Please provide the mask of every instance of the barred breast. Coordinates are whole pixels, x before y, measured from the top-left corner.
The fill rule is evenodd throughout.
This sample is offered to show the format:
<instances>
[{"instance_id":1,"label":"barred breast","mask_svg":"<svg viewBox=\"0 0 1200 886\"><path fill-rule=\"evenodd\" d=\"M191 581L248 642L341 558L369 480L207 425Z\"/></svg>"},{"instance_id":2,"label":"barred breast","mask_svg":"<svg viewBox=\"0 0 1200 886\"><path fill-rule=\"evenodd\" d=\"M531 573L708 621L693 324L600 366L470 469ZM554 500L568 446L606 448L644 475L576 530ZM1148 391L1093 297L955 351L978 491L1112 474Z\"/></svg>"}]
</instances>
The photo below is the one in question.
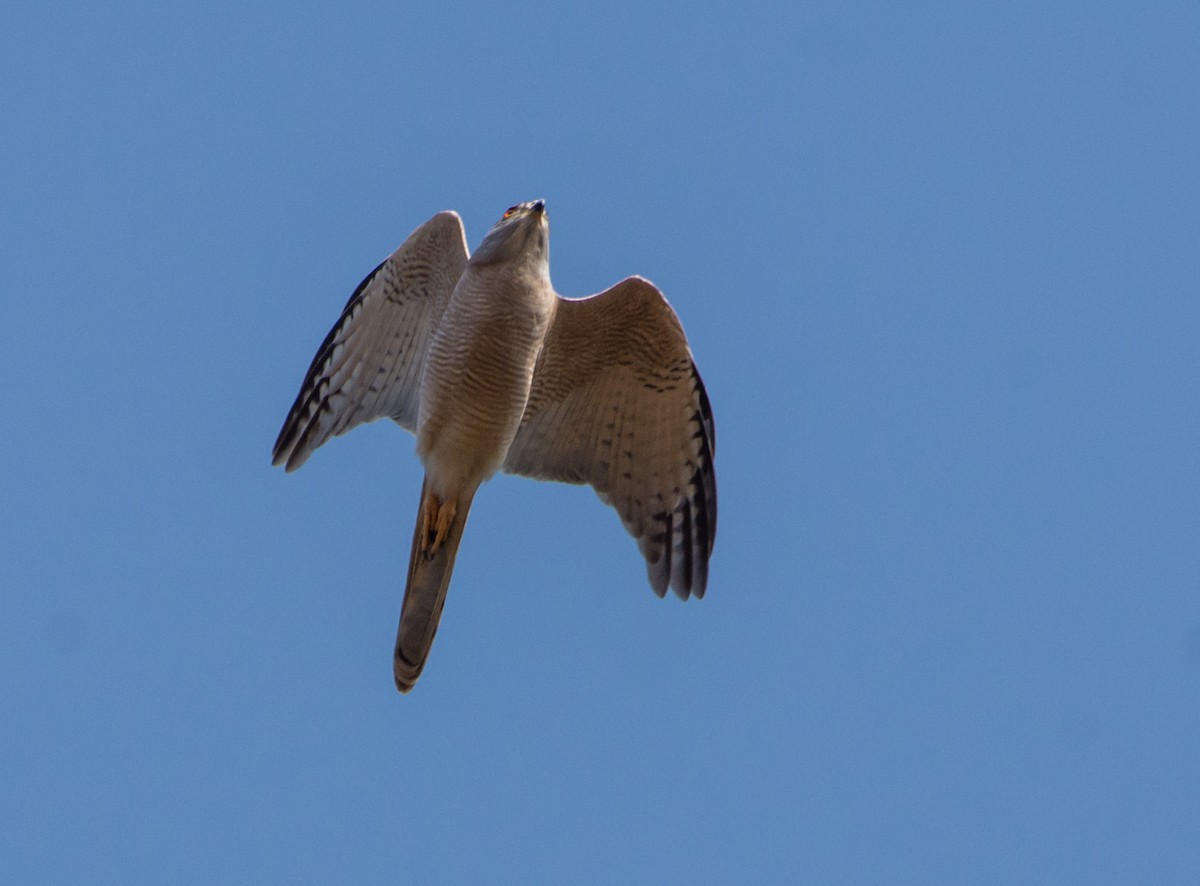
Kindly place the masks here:
<instances>
[{"instance_id":1,"label":"barred breast","mask_svg":"<svg viewBox=\"0 0 1200 886\"><path fill-rule=\"evenodd\" d=\"M416 448L437 494L448 499L476 487L499 469L517 431L529 395L535 363L554 312L556 297L547 281L522 275L489 275L486 284L469 270L458 284L430 344L422 374Z\"/></svg>"}]
</instances>

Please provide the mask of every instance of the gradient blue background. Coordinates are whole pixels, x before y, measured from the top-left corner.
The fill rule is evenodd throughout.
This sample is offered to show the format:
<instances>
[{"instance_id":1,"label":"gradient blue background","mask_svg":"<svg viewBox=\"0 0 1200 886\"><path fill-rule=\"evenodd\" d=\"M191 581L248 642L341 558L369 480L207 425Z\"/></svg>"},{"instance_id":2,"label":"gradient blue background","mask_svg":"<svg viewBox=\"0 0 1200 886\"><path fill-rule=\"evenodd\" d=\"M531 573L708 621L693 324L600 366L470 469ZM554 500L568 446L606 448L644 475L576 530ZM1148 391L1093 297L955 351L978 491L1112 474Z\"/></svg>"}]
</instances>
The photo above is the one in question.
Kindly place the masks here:
<instances>
[{"instance_id":1,"label":"gradient blue background","mask_svg":"<svg viewBox=\"0 0 1200 886\"><path fill-rule=\"evenodd\" d=\"M642 1L566 9L564 4L21 3L0 13L0 248L4 398L0 509L0 879L12 883L732 883L1200 883L1200 6L1183 3L665 4ZM500 477L479 493L431 664L411 696L392 689L390 657L421 473L409 435L383 422L331 442L294 476L269 467L269 450L313 352L359 279L434 211L457 208L473 245L511 202L548 200L556 287L578 297L640 272L665 290L685 324L716 410L721 513L709 595L703 602L655 599L633 542L589 490Z\"/></svg>"}]
</instances>

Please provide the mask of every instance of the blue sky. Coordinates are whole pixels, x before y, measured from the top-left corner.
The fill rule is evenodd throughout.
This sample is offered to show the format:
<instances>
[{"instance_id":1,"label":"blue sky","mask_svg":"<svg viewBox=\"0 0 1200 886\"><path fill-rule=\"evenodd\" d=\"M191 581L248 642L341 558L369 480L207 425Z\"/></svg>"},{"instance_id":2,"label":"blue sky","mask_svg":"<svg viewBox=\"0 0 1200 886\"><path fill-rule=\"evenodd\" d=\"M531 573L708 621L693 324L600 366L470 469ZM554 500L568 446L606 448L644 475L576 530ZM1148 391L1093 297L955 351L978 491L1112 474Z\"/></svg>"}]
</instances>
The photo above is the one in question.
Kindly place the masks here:
<instances>
[{"instance_id":1,"label":"blue sky","mask_svg":"<svg viewBox=\"0 0 1200 886\"><path fill-rule=\"evenodd\" d=\"M345 2L325 9L284 4L24 3L0 13L0 251L4 297L0 360L7 391L0 508L0 868L7 882L352 883L434 882L1195 883L1200 876L1200 409L1200 12L1194 4L609 4L594 6ZM508 204L547 199L556 288L581 297L637 272L662 287L685 325L715 409L721 514L708 597L686 603L653 597L634 543L589 490L499 477L478 494L431 664L409 697L392 689L390 657L421 476L410 436L380 422L329 443L293 476L268 466L271 445L313 352L356 283L418 224L445 207L463 214L472 248Z\"/></svg>"}]
</instances>

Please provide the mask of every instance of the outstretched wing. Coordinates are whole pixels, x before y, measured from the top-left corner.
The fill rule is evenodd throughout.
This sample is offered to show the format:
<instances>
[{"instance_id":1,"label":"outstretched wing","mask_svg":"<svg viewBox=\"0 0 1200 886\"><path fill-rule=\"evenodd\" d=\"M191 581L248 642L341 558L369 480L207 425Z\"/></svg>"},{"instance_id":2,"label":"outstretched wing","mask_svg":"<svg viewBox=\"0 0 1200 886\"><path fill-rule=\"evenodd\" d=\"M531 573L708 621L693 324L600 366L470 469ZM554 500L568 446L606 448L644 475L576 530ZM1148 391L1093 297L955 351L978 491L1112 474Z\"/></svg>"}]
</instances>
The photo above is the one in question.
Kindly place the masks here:
<instances>
[{"instance_id":1,"label":"outstretched wing","mask_svg":"<svg viewBox=\"0 0 1200 886\"><path fill-rule=\"evenodd\" d=\"M441 212L415 230L402 245L358 286L315 356L273 449L273 465L286 464L286 471L296 470L323 442L358 425L382 417L390 417L411 432L415 432L420 375L428 342L469 257L462 222L456 212Z\"/></svg>"},{"instance_id":2,"label":"outstretched wing","mask_svg":"<svg viewBox=\"0 0 1200 886\"><path fill-rule=\"evenodd\" d=\"M528 405L503 470L540 479L591 484L603 501L614 506L645 557L651 586L661 597L670 586L680 597L704 595L716 528L717 504L714 465L715 433L708 398L678 319L658 288L640 277L630 277L599 295L579 300L559 299L556 315L537 364Z\"/></svg>"}]
</instances>

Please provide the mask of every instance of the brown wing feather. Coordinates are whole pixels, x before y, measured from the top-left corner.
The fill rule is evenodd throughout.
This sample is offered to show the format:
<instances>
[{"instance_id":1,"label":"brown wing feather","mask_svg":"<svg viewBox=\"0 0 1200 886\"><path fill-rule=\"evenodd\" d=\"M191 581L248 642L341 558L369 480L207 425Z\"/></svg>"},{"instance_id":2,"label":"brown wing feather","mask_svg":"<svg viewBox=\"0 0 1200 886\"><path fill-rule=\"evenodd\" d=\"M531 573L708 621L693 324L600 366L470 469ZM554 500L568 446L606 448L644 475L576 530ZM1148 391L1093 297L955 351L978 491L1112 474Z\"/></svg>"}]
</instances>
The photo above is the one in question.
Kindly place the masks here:
<instances>
[{"instance_id":1,"label":"brown wing feather","mask_svg":"<svg viewBox=\"0 0 1200 886\"><path fill-rule=\"evenodd\" d=\"M709 401L679 320L659 290L641 277L632 277L589 299L559 301L556 316L537 364L528 405L504 466L505 471L541 479L590 484L604 501L614 506L645 557L651 586L661 597L670 586L680 597L704 595L716 530L717 500L714 466L715 433Z\"/></svg>"},{"instance_id":2,"label":"brown wing feather","mask_svg":"<svg viewBox=\"0 0 1200 886\"><path fill-rule=\"evenodd\" d=\"M323 442L360 424L389 416L411 432L415 431L420 372L428 342L468 258L464 229L458 215L443 211L422 225L357 287L314 357L273 449L273 465L285 464L288 471L297 469Z\"/></svg>"}]
</instances>

